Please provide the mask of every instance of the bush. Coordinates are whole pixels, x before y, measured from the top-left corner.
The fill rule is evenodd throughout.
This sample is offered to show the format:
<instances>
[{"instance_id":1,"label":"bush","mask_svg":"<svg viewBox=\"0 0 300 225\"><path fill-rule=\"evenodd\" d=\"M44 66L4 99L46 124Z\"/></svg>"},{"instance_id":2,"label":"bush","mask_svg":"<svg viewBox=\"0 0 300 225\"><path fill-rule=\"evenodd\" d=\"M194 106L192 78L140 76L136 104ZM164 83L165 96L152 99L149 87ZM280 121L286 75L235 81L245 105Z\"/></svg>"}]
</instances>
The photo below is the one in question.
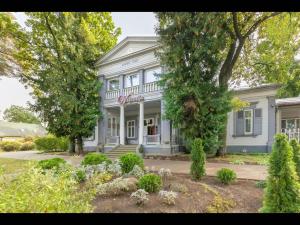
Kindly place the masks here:
<instances>
[{"instance_id":1,"label":"bush","mask_svg":"<svg viewBox=\"0 0 300 225\"><path fill-rule=\"evenodd\" d=\"M236 173L232 170L227 168L223 168L218 171L217 172L217 178L224 184L228 184L232 182L236 179Z\"/></svg>"},{"instance_id":2,"label":"bush","mask_svg":"<svg viewBox=\"0 0 300 225\"><path fill-rule=\"evenodd\" d=\"M300 210L299 185L297 181L298 177L296 171L295 164L293 161L293 152L292 148L289 144L286 134L277 134L275 137L275 141L272 148L272 152L269 161L268 172L267 185L264 190L263 207L259 210L262 212L272 213L295 212L299 212Z\"/></svg>"},{"instance_id":3,"label":"bush","mask_svg":"<svg viewBox=\"0 0 300 225\"><path fill-rule=\"evenodd\" d=\"M159 191L162 186L162 182L161 177L155 174L151 173L150 173L143 176L139 179L138 186L141 189L143 189L148 192L151 193Z\"/></svg>"},{"instance_id":4,"label":"bush","mask_svg":"<svg viewBox=\"0 0 300 225\"><path fill-rule=\"evenodd\" d=\"M132 171L128 174L134 176L138 178L143 176L144 174L144 172L142 168L137 165L135 165L132 170Z\"/></svg>"},{"instance_id":5,"label":"bush","mask_svg":"<svg viewBox=\"0 0 300 225\"><path fill-rule=\"evenodd\" d=\"M75 179L67 173L63 173L58 175L53 173L51 170L44 172L37 168L32 167L27 169L13 179L7 179L7 176L0 176L0 213L50 213L54 212L61 213L66 212L73 213L92 212L93 208L91 202L94 197L94 193L89 190L79 190L79 186L76 183Z\"/></svg>"},{"instance_id":6,"label":"bush","mask_svg":"<svg viewBox=\"0 0 300 225\"><path fill-rule=\"evenodd\" d=\"M97 193L100 195L119 195L125 192L135 191L137 188L137 179L135 178L124 178L120 177L115 179L110 182L98 185L97 189Z\"/></svg>"},{"instance_id":7,"label":"bush","mask_svg":"<svg viewBox=\"0 0 300 225\"><path fill-rule=\"evenodd\" d=\"M199 138L198 138L194 140L191 147L192 147L191 155L192 163L190 170L190 172L192 176L192 178L197 180L201 179L202 176L205 175L205 160L206 156L204 151L203 149L202 140Z\"/></svg>"},{"instance_id":8,"label":"bush","mask_svg":"<svg viewBox=\"0 0 300 225\"><path fill-rule=\"evenodd\" d=\"M3 141L1 142L0 143L0 148L4 151L16 151L20 150L21 144L20 142L14 141Z\"/></svg>"},{"instance_id":9,"label":"bush","mask_svg":"<svg viewBox=\"0 0 300 225\"><path fill-rule=\"evenodd\" d=\"M256 182L256 187L259 188L264 189L266 186L266 181L263 180L261 181Z\"/></svg>"},{"instance_id":10,"label":"bush","mask_svg":"<svg viewBox=\"0 0 300 225\"><path fill-rule=\"evenodd\" d=\"M177 192L186 193L188 192L188 189L186 185L179 183L171 183L170 186L170 190Z\"/></svg>"},{"instance_id":11,"label":"bush","mask_svg":"<svg viewBox=\"0 0 300 225\"><path fill-rule=\"evenodd\" d=\"M68 148L68 144L69 142L67 138L65 137L59 137L59 138L52 135L46 135L48 136L36 138L35 143L37 150L50 151L66 151Z\"/></svg>"},{"instance_id":12,"label":"bush","mask_svg":"<svg viewBox=\"0 0 300 225\"><path fill-rule=\"evenodd\" d=\"M136 154L132 153L129 153L125 154L120 157L120 161L123 173L128 173L132 171L135 165L137 165L143 169L144 169L144 165L143 160L141 157Z\"/></svg>"},{"instance_id":13,"label":"bush","mask_svg":"<svg viewBox=\"0 0 300 225\"><path fill-rule=\"evenodd\" d=\"M105 155L101 153L92 152L94 153L89 153L86 155L85 156L81 163L81 164L85 166L86 165L96 165L100 164L104 162L109 163L111 163L111 160Z\"/></svg>"},{"instance_id":14,"label":"bush","mask_svg":"<svg viewBox=\"0 0 300 225\"><path fill-rule=\"evenodd\" d=\"M38 167L44 170L55 169L57 171L60 167L62 165L66 164L66 161L64 159L60 158L51 158L53 159L40 160L37 165L37 167Z\"/></svg>"},{"instance_id":15,"label":"bush","mask_svg":"<svg viewBox=\"0 0 300 225\"><path fill-rule=\"evenodd\" d=\"M137 205L143 205L148 201L149 201L148 197L149 193L142 189L138 189L137 191L132 193L130 197L130 198L134 200Z\"/></svg>"},{"instance_id":16,"label":"bush","mask_svg":"<svg viewBox=\"0 0 300 225\"><path fill-rule=\"evenodd\" d=\"M293 138L290 142L290 144L293 150L293 160L295 164L296 168L296 172L298 176L299 179L300 177L300 144L294 139Z\"/></svg>"},{"instance_id":17,"label":"bush","mask_svg":"<svg viewBox=\"0 0 300 225\"><path fill-rule=\"evenodd\" d=\"M35 144L33 142L29 141L23 143L22 144L20 148L21 151L31 150L35 149Z\"/></svg>"},{"instance_id":18,"label":"bush","mask_svg":"<svg viewBox=\"0 0 300 225\"><path fill-rule=\"evenodd\" d=\"M159 192L159 197L162 201L164 203L168 205L175 205L175 201L178 195L176 192L170 191L163 191L163 190Z\"/></svg>"},{"instance_id":19,"label":"bush","mask_svg":"<svg viewBox=\"0 0 300 225\"><path fill-rule=\"evenodd\" d=\"M87 178L85 171L81 169L79 169L75 171L75 179L79 182L84 182Z\"/></svg>"},{"instance_id":20,"label":"bush","mask_svg":"<svg viewBox=\"0 0 300 225\"><path fill-rule=\"evenodd\" d=\"M26 136L28 137L24 137L23 142L34 142L34 137L30 136Z\"/></svg>"}]
</instances>

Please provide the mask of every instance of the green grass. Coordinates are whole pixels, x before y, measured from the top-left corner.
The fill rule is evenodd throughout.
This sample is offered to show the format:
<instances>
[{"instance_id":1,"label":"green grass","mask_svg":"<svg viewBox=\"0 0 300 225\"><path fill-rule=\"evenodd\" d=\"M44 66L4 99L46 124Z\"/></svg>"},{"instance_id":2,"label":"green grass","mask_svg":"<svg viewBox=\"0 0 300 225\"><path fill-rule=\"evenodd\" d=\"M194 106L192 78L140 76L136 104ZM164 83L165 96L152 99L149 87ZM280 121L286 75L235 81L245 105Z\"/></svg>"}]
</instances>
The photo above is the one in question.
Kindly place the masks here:
<instances>
[{"instance_id":1,"label":"green grass","mask_svg":"<svg viewBox=\"0 0 300 225\"><path fill-rule=\"evenodd\" d=\"M29 166L30 162L34 162L34 160L22 160L16 159L4 158L0 158L0 166L3 170L4 168L4 174L9 174L16 173L20 172L25 169Z\"/></svg>"},{"instance_id":2,"label":"green grass","mask_svg":"<svg viewBox=\"0 0 300 225\"><path fill-rule=\"evenodd\" d=\"M236 164L243 164L250 163L263 165L267 165L268 163L269 158L269 154L260 153L256 154L228 154L222 157L217 157L213 159L216 159L222 161L231 163Z\"/></svg>"}]
</instances>

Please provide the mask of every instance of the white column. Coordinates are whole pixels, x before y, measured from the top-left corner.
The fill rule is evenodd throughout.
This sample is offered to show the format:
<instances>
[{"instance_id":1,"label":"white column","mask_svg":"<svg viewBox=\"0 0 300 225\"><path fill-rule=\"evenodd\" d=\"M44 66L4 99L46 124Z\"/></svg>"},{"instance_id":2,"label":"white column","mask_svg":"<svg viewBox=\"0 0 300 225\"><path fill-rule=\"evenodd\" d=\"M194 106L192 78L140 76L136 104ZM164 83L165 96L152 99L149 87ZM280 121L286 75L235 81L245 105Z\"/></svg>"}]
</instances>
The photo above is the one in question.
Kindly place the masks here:
<instances>
[{"instance_id":1,"label":"white column","mask_svg":"<svg viewBox=\"0 0 300 225\"><path fill-rule=\"evenodd\" d=\"M125 120L124 116L125 118L124 111L124 105L120 105L120 145L124 145L125 143Z\"/></svg>"},{"instance_id":2,"label":"white column","mask_svg":"<svg viewBox=\"0 0 300 225\"><path fill-rule=\"evenodd\" d=\"M144 122L144 103L142 100L139 104L140 111L139 114L139 144L143 144L143 138Z\"/></svg>"},{"instance_id":3,"label":"white column","mask_svg":"<svg viewBox=\"0 0 300 225\"><path fill-rule=\"evenodd\" d=\"M276 114L276 133L281 133L281 111L278 107Z\"/></svg>"}]
</instances>

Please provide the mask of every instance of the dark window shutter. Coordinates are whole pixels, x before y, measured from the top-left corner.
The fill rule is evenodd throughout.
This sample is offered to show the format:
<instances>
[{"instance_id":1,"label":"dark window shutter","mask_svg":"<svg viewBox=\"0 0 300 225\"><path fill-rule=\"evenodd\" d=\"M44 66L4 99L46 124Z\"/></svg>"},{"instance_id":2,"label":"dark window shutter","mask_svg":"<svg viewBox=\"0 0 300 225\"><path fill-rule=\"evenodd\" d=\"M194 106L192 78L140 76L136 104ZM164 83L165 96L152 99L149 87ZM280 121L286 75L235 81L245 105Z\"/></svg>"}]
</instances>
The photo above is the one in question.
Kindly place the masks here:
<instances>
[{"instance_id":1,"label":"dark window shutter","mask_svg":"<svg viewBox=\"0 0 300 225\"><path fill-rule=\"evenodd\" d=\"M262 109L260 108L256 108L258 109L254 109L254 116L253 120L254 118L253 131L254 135L261 135L262 133Z\"/></svg>"},{"instance_id":2,"label":"dark window shutter","mask_svg":"<svg viewBox=\"0 0 300 225\"><path fill-rule=\"evenodd\" d=\"M244 113L243 111L239 111L235 113L237 114L236 116L235 127L236 125L235 129L236 133L237 136L245 134L244 133Z\"/></svg>"}]
</instances>

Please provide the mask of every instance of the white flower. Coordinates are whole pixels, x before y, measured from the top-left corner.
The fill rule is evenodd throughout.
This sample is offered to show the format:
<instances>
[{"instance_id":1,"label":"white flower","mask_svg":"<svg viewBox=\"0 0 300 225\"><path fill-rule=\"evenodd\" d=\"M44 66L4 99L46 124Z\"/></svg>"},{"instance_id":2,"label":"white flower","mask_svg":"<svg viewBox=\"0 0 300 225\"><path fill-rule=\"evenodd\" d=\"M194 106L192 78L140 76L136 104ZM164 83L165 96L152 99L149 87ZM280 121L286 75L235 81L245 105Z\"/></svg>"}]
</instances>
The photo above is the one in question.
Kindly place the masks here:
<instances>
[{"instance_id":1,"label":"white flower","mask_svg":"<svg viewBox=\"0 0 300 225\"><path fill-rule=\"evenodd\" d=\"M164 203L170 205L175 205L175 201L178 195L176 192L170 191L165 191L161 190L159 193L159 197L162 201Z\"/></svg>"},{"instance_id":2,"label":"white flower","mask_svg":"<svg viewBox=\"0 0 300 225\"><path fill-rule=\"evenodd\" d=\"M138 178L144 175L144 171L143 170L140 166L136 165L135 165L132 170L129 174L130 175L132 175Z\"/></svg>"},{"instance_id":3,"label":"white flower","mask_svg":"<svg viewBox=\"0 0 300 225\"><path fill-rule=\"evenodd\" d=\"M130 198L134 200L137 205L142 205L146 203L148 200L149 202L148 195L149 195L148 192L147 192L143 189L138 189L137 191L132 193L130 197Z\"/></svg>"}]
</instances>

